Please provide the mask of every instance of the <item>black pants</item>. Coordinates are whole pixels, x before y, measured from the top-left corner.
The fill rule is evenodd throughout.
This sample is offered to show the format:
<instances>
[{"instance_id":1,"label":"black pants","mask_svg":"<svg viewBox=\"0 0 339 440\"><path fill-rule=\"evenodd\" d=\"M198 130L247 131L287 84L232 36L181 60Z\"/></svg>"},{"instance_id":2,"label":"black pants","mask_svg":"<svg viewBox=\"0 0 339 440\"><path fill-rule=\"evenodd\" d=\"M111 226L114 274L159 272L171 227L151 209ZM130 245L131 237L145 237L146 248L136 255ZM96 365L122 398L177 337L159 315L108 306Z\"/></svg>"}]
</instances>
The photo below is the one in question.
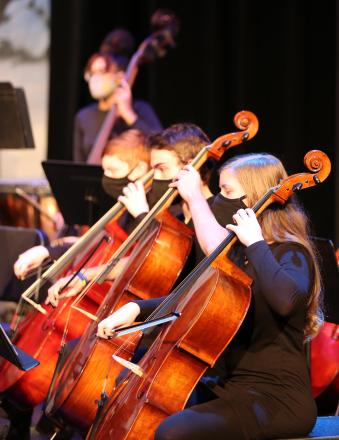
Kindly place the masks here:
<instances>
[{"instance_id":1,"label":"black pants","mask_svg":"<svg viewBox=\"0 0 339 440\"><path fill-rule=\"evenodd\" d=\"M316 408L312 399L287 401L282 404L283 394L276 399L265 392L252 389L247 387L230 384L225 389L221 398L211 394L198 396L198 402L203 397L204 403L195 404L166 418L158 427L155 433L155 440L265 440L269 439L294 437L306 435L312 428L316 419Z\"/></svg>"},{"instance_id":2,"label":"black pants","mask_svg":"<svg viewBox=\"0 0 339 440\"><path fill-rule=\"evenodd\" d=\"M197 405L174 414L165 419L160 425L156 431L155 436L155 440L212 440L243 440L247 439L246 434L242 431L242 427L241 423L231 407L225 408L225 402L220 399L215 400L202 404Z\"/></svg>"}]
</instances>

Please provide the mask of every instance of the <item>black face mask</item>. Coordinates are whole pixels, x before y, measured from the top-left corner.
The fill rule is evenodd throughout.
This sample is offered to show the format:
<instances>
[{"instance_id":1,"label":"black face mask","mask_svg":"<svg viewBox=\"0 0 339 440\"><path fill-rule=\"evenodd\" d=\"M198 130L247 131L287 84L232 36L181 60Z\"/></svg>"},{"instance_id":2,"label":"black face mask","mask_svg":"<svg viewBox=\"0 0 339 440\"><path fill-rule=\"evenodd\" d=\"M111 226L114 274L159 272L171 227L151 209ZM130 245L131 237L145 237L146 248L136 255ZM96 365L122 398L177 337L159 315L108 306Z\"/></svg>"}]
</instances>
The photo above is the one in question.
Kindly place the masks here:
<instances>
[{"instance_id":1,"label":"black face mask","mask_svg":"<svg viewBox=\"0 0 339 440\"><path fill-rule=\"evenodd\" d=\"M224 196L219 192L213 199L210 207L219 224L224 227L228 224L232 224L233 220L232 216L240 209L246 209L247 207L243 201L243 200L247 196L245 195L239 198L231 199Z\"/></svg>"},{"instance_id":2,"label":"black face mask","mask_svg":"<svg viewBox=\"0 0 339 440\"><path fill-rule=\"evenodd\" d=\"M169 188L169 186L168 186L172 181L172 179L162 180L160 180L154 179L150 190L147 194L147 199L150 209L152 208Z\"/></svg>"},{"instance_id":3,"label":"black face mask","mask_svg":"<svg viewBox=\"0 0 339 440\"><path fill-rule=\"evenodd\" d=\"M126 186L131 182L128 178L127 176L122 178L111 178L105 175L103 175L101 180L102 186L105 192L111 197L116 200L121 194L122 196L122 189Z\"/></svg>"}]
</instances>

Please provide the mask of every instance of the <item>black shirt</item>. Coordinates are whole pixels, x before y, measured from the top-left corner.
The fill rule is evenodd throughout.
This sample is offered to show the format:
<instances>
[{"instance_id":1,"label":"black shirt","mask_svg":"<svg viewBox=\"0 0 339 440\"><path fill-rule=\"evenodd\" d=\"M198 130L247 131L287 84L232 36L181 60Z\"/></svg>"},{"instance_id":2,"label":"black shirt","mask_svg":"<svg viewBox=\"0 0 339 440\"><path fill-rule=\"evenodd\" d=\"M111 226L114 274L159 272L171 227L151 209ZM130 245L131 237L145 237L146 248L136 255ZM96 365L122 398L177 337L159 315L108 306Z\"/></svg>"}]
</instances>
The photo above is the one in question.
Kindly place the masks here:
<instances>
[{"instance_id":1,"label":"black shirt","mask_svg":"<svg viewBox=\"0 0 339 440\"><path fill-rule=\"evenodd\" d=\"M99 110L97 103L93 103L79 110L76 115L75 120L73 146L73 160L79 162L85 162L96 139L98 133L108 112ZM134 110L137 115L137 119L133 125L127 125L123 119L118 118L112 130L112 134L119 134L128 129L138 129L147 135L162 130L162 126L151 105L144 101L140 100L135 100L133 104Z\"/></svg>"},{"instance_id":2,"label":"black shirt","mask_svg":"<svg viewBox=\"0 0 339 440\"><path fill-rule=\"evenodd\" d=\"M301 406L312 415L314 411L314 402L312 397L304 347L304 326L308 299L313 276L312 264L306 249L300 244L288 242L269 246L264 240L247 247L244 251L246 257L242 268L253 278L251 304L248 312L237 334L229 346L220 357L218 363L222 366L226 392L229 384L236 384L246 389L254 389L260 392L262 396L269 396L289 411L300 411ZM137 320L143 320L166 298L161 298L143 301L134 301L141 307L141 313ZM227 316L224 323L227 325Z\"/></svg>"}]
</instances>

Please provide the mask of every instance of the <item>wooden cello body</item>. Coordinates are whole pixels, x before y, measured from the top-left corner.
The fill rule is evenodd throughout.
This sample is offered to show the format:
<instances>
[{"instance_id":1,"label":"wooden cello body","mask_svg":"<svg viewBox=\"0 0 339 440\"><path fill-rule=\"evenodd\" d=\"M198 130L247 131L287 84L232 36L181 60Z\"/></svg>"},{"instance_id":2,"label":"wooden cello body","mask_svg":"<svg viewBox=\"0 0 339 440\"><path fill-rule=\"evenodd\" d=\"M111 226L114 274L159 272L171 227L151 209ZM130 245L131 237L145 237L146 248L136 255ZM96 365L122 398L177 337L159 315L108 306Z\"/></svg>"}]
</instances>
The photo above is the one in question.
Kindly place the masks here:
<instances>
[{"instance_id":1,"label":"wooden cello body","mask_svg":"<svg viewBox=\"0 0 339 440\"><path fill-rule=\"evenodd\" d=\"M116 390L117 398L110 400L94 439L151 439L157 425L167 416L182 409L196 384L208 367L212 366L236 333L244 318L250 303L251 294L249 277L233 266L232 270L234 278L226 277L221 269L208 268L186 294L175 310L182 316L167 327L139 363L144 373L141 378L130 372L121 386ZM225 325L225 316L228 316L227 325Z\"/></svg>"},{"instance_id":2,"label":"wooden cello body","mask_svg":"<svg viewBox=\"0 0 339 440\"><path fill-rule=\"evenodd\" d=\"M66 342L81 336L91 321L83 314L73 310L74 317L69 324L68 319L70 312L70 307L74 300L73 298L65 298L56 309L49 305L43 307L47 313L43 314L36 310L31 311L20 323L13 339L14 344L40 361L40 365L25 373L6 360L1 360L0 367L0 392L6 391L6 397L22 408L32 407L41 402L46 396L51 379L56 365L65 327L68 328ZM122 241L128 234L111 236L116 229L113 224L107 224L107 231L110 231L108 243L102 242L90 262L93 265L104 264L115 250L121 245ZM110 287L109 282L94 287L81 301L81 307L94 315ZM79 264L80 268L82 263L88 257L84 257Z\"/></svg>"},{"instance_id":3,"label":"wooden cello body","mask_svg":"<svg viewBox=\"0 0 339 440\"><path fill-rule=\"evenodd\" d=\"M127 302L137 299L147 299L161 295L165 295L169 292L181 271L190 251L192 242L192 231L165 210L161 215L160 219L153 222L149 229L131 255L128 267L113 284L97 314L98 320L102 319ZM115 385L115 380L123 367L112 359L111 353L117 349L117 341L103 341L96 338L96 332L97 322L93 322L81 339L66 362L59 376L56 389L52 390L46 406L46 412L57 420L61 419L86 431L94 420L97 408L95 401L100 399L102 386L107 376L106 392L110 394ZM119 356L130 359L134 352L136 344L129 344L119 352ZM158 282L161 276L162 283Z\"/></svg>"}]
</instances>

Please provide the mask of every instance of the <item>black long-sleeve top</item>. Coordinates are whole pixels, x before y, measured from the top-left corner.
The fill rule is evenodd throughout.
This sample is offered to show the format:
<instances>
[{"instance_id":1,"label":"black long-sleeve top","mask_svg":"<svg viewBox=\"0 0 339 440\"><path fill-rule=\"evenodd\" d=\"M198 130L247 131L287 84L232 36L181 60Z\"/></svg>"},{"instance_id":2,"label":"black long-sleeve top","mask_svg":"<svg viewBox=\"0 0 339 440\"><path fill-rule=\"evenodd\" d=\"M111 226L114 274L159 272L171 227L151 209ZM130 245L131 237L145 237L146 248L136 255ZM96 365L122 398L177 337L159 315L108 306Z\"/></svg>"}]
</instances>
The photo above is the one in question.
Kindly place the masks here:
<instances>
[{"instance_id":1,"label":"black long-sleeve top","mask_svg":"<svg viewBox=\"0 0 339 440\"><path fill-rule=\"evenodd\" d=\"M85 162L96 139L98 133L108 112L100 110L97 103L93 103L79 110L75 118L73 141L73 160L79 162ZM111 135L115 134L119 134L128 129L138 129L147 135L162 130L162 126L158 118L150 104L141 100L135 100L133 103L133 108L137 116L136 121L131 125L127 125L123 119L118 118L113 127Z\"/></svg>"},{"instance_id":2,"label":"black long-sleeve top","mask_svg":"<svg viewBox=\"0 0 339 440\"><path fill-rule=\"evenodd\" d=\"M269 393L285 393L280 398L291 405L302 396L308 401L312 399L310 392L309 378L304 351L304 336L303 332L310 287L312 282L312 265L308 252L301 244L289 242L268 246L264 240L250 246L244 250L241 266L243 270L253 278L252 291L252 298L249 310L235 338L219 359L219 364L223 370L226 383L230 381L248 386L253 386ZM137 320L143 320L163 301L164 297L158 299L142 301L134 301L141 307L141 313ZM225 326L227 321L225 316Z\"/></svg>"}]
</instances>

